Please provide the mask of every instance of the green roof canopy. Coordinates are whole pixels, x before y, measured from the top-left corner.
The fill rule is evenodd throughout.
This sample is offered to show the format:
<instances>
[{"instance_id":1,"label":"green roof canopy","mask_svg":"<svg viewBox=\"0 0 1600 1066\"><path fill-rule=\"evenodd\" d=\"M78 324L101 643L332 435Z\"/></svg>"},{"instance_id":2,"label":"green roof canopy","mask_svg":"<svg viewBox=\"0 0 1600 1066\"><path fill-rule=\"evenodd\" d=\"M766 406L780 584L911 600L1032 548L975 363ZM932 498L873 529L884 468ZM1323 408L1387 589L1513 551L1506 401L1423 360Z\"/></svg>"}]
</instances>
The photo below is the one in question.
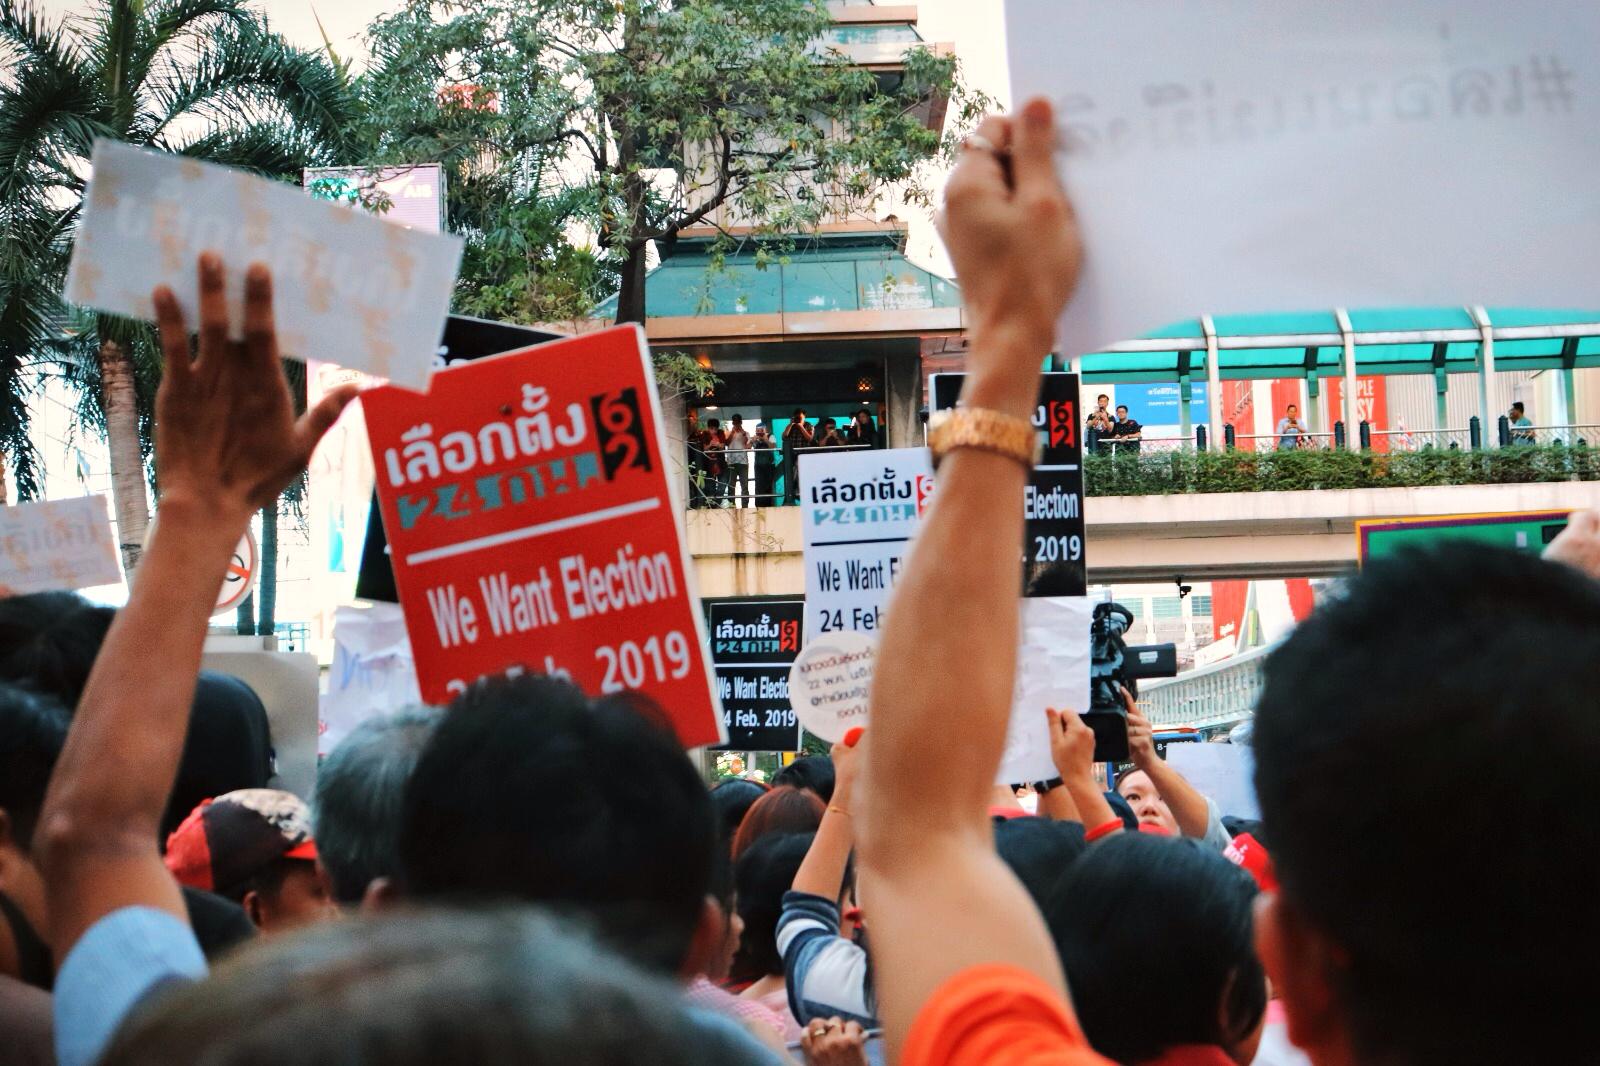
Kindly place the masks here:
<instances>
[{"instance_id":1,"label":"green roof canopy","mask_svg":"<svg viewBox=\"0 0 1600 1066\"><path fill-rule=\"evenodd\" d=\"M821 237L807 240L787 255L771 255L758 265L756 247L749 241L725 256L721 267L713 265L708 242L681 240L674 253L648 274L645 311L650 318L663 317L853 311L918 310L961 306L957 285L910 262L902 252L903 233L870 233ZM592 317L612 317L615 313L615 297L597 306Z\"/></svg>"}]
</instances>

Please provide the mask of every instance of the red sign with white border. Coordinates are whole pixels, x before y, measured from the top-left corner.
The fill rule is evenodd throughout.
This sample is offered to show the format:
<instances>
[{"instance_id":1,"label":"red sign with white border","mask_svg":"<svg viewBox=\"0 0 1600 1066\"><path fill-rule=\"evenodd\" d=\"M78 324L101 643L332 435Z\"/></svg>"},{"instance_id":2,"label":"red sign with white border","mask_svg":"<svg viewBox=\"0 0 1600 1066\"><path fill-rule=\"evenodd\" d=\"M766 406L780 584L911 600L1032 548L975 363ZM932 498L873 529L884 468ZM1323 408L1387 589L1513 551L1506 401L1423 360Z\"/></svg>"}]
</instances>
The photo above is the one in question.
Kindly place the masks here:
<instances>
[{"instance_id":1,"label":"red sign with white border","mask_svg":"<svg viewBox=\"0 0 1600 1066\"><path fill-rule=\"evenodd\" d=\"M641 329L623 326L436 371L426 394L391 386L362 394L377 478L377 491L423 697L444 704L480 676L511 670L566 675L591 695L636 690L660 702L686 747L718 743L726 739L680 518L672 504L663 460L664 440L648 350Z\"/></svg>"}]
</instances>

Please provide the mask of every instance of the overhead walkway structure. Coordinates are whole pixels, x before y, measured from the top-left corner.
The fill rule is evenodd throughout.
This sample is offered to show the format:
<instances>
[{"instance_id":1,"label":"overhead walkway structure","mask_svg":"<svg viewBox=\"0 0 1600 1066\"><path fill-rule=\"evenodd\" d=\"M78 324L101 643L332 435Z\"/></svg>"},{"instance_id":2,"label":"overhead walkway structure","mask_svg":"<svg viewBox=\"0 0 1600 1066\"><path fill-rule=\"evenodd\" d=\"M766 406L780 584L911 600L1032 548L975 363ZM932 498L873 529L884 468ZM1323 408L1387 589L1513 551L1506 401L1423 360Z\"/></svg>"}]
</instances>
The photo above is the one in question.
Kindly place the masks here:
<instances>
[{"instance_id":1,"label":"overhead walkway structure","mask_svg":"<svg viewBox=\"0 0 1600 1066\"><path fill-rule=\"evenodd\" d=\"M1200 316L1070 360L1086 384L1176 383L1179 387L1181 430L1186 437L1192 433L1192 383L1207 382L1209 396L1217 397L1223 380L1305 379L1314 414L1324 379L1342 378L1346 447L1359 451L1357 377L1365 375L1431 375L1436 386L1436 430L1446 430L1446 399L1452 375L1474 375L1483 427L1492 426L1499 412L1490 410L1495 374L1510 371L1554 370L1561 373L1561 409L1553 420L1562 424L1575 422L1575 369L1600 366L1600 311L1548 311L1476 307L1320 311L1248 316ZM1209 403L1209 440L1223 441L1222 404ZM1312 424L1313 433L1328 428Z\"/></svg>"}]
</instances>

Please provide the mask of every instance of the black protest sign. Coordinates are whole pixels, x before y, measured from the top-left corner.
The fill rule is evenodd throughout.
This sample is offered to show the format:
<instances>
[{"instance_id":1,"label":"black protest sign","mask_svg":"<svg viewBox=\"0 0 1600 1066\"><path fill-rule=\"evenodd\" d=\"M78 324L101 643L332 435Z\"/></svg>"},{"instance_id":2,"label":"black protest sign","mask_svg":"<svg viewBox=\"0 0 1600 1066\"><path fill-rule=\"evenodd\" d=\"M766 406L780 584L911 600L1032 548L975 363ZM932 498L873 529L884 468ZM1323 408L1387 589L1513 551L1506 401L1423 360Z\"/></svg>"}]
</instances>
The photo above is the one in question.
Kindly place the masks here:
<instances>
[{"instance_id":1,"label":"black protest sign","mask_svg":"<svg viewBox=\"0 0 1600 1066\"><path fill-rule=\"evenodd\" d=\"M1025 597L1083 596L1087 592L1083 506L1082 448L1078 376L1074 373L1043 373L1038 404L1032 420L1042 445L1041 459L1030 477L1024 499L1025 523ZM965 374L934 374L930 380L931 408L936 411L957 407Z\"/></svg>"},{"instance_id":2,"label":"black protest sign","mask_svg":"<svg viewBox=\"0 0 1600 1066\"><path fill-rule=\"evenodd\" d=\"M459 315L449 315L436 360L435 369L509 352L557 339L561 335L528 327ZM371 504L355 594L358 599L399 603L399 599L388 551L388 541L382 523L375 492Z\"/></svg>"},{"instance_id":3,"label":"black protest sign","mask_svg":"<svg viewBox=\"0 0 1600 1066\"><path fill-rule=\"evenodd\" d=\"M789 701L788 674L800 647L805 601L795 598L705 600L707 627L728 740L725 749L740 751L799 751L801 727Z\"/></svg>"}]
</instances>

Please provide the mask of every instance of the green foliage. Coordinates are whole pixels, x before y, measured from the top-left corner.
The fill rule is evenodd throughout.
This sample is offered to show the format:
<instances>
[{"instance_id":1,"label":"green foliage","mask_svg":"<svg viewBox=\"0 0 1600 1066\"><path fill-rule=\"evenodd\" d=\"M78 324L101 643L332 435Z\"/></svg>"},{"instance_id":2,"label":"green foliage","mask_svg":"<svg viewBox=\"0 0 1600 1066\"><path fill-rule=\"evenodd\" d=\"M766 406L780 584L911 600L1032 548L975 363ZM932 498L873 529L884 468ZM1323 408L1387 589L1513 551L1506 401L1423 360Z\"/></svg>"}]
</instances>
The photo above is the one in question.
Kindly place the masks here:
<instances>
[{"instance_id":1,"label":"green foliage","mask_svg":"<svg viewBox=\"0 0 1600 1066\"><path fill-rule=\"evenodd\" d=\"M1085 456L1085 487L1089 496L1156 495L1194 493L1284 491L1572 481L1600 481L1600 448L1556 444L1484 450L1425 449L1420 451L1384 453L1313 449L1256 452L1236 450L1102 455Z\"/></svg>"},{"instance_id":2,"label":"green foliage","mask_svg":"<svg viewBox=\"0 0 1600 1066\"><path fill-rule=\"evenodd\" d=\"M825 6L806 0L408 0L400 10L373 23L368 34L374 63L358 84L366 109L363 164L440 161L449 169L449 226L468 240L456 306L519 321L583 316L602 298L637 276L648 241L671 243L686 226L721 224L725 210L777 247L834 213L866 206L886 184L911 181L913 197L927 198L919 170L956 141L928 128L924 113L935 101L952 100L959 127L989 102L960 88L954 59L917 48L906 55L904 75L880 75L857 67L821 42L832 21Z\"/></svg>"},{"instance_id":3,"label":"green foliage","mask_svg":"<svg viewBox=\"0 0 1600 1066\"><path fill-rule=\"evenodd\" d=\"M0 0L0 167L0 447L16 472L21 497L38 493L37 455L27 430L27 375L52 364L63 378L84 388L80 406L87 428L105 430L93 353L101 339L117 340L134 364L144 448L149 451L150 408L160 364L148 325L86 315L64 337L59 325L70 316L60 297L94 138L107 137L286 178L341 153L354 116L354 100L340 74L322 55L299 51L268 30L264 17L242 0L100 0L85 14L46 21L41 4L22 0Z\"/></svg>"},{"instance_id":4,"label":"green foliage","mask_svg":"<svg viewBox=\"0 0 1600 1066\"><path fill-rule=\"evenodd\" d=\"M656 382L661 393L667 397L683 395L708 395L722 380L713 372L703 367L690 356L681 352L654 352L652 356Z\"/></svg>"}]
</instances>

